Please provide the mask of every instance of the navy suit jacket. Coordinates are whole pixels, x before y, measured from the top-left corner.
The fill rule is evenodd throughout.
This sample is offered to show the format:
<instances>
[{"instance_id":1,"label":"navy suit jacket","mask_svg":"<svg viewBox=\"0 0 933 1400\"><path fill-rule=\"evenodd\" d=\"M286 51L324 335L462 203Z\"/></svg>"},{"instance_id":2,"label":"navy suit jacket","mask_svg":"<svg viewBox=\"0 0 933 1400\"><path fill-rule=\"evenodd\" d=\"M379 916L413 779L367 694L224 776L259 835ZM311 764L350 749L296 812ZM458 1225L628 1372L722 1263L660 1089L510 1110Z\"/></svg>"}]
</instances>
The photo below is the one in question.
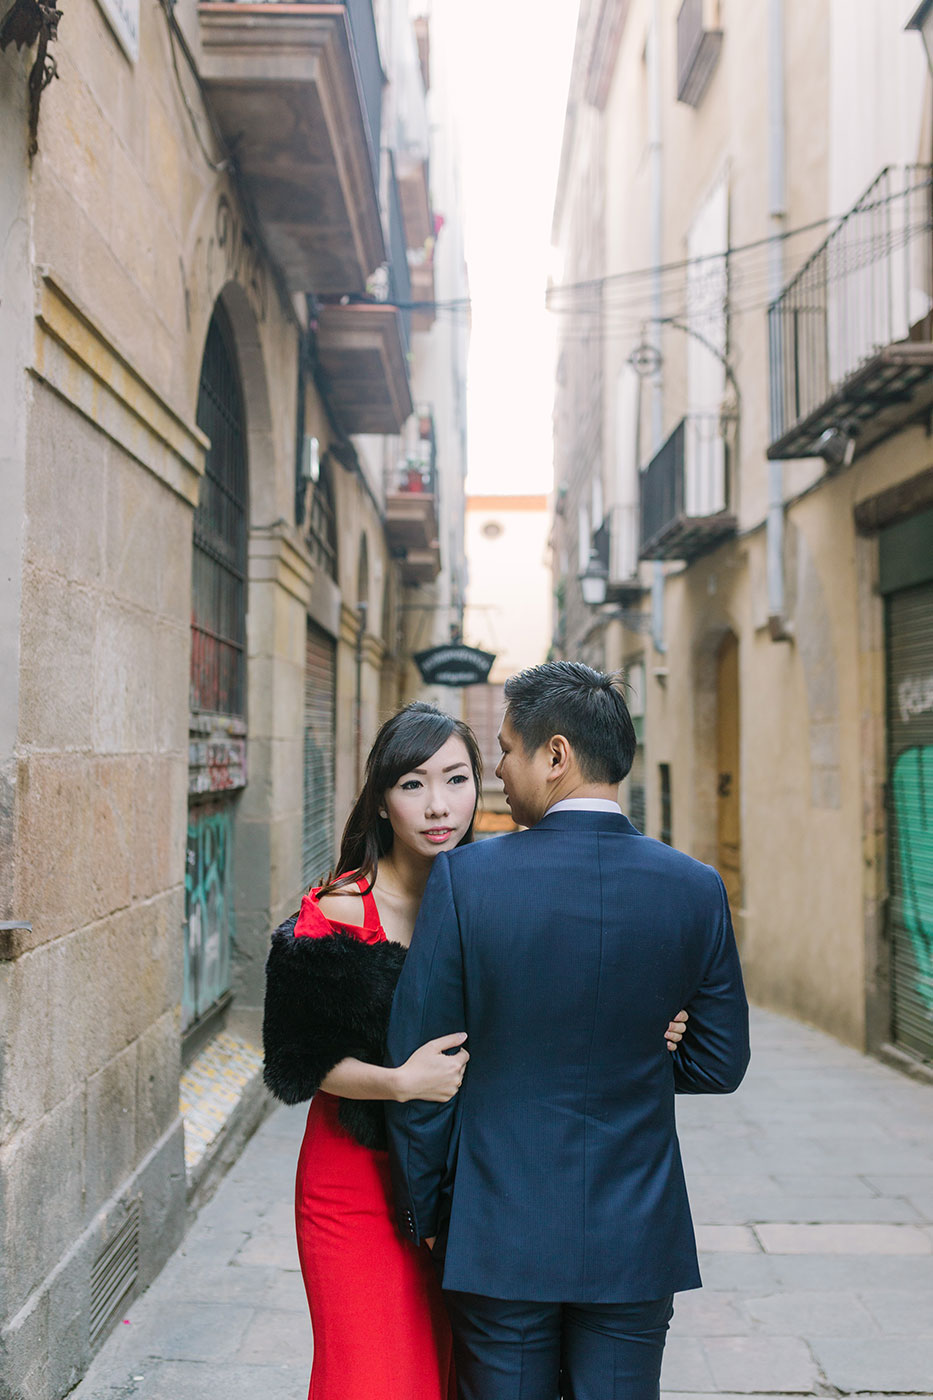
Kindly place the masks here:
<instances>
[{"instance_id":1,"label":"navy suit jacket","mask_svg":"<svg viewBox=\"0 0 933 1400\"><path fill-rule=\"evenodd\" d=\"M445 1288L507 1299L576 1302L622 1302L654 1299L701 1284L675 1124L674 1092L731 1093L743 1077L749 1059L747 1006L725 890L717 871L639 833L622 814L571 810L548 815L526 831L466 846L436 857L394 1000L388 1039L388 1064L399 1065L425 1040L466 1029L471 1057L460 1093L446 1106L419 1101L386 1105L399 1224L412 1241L437 1234ZM663 1031L681 1007L691 1013L687 1032L676 1054L667 1050Z\"/></svg>"}]
</instances>

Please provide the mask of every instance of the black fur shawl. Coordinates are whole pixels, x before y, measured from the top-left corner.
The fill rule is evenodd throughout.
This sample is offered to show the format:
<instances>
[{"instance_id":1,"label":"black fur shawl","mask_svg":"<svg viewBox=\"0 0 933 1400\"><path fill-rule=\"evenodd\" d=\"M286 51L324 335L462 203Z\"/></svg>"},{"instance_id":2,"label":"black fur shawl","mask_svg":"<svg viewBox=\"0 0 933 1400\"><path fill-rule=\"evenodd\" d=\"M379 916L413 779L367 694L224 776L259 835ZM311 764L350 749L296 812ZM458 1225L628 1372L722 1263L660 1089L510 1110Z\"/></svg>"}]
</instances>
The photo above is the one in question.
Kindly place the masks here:
<instances>
[{"instance_id":1,"label":"black fur shawl","mask_svg":"<svg viewBox=\"0 0 933 1400\"><path fill-rule=\"evenodd\" d=\"M407 950L393 941L368 945L349 934L339 933L319 938L294 936L295 914L274 931L267 963L263 1032L265 1084L276 1097L291 1105L311 1098L328 1072L347 1055L381 1066L384 1061L386 1035L394 991ZM342 1126L361 1144L374 1149L387 1146L382 1102L340 1099L339 1116Z\"/></svg>"}]
</instances>

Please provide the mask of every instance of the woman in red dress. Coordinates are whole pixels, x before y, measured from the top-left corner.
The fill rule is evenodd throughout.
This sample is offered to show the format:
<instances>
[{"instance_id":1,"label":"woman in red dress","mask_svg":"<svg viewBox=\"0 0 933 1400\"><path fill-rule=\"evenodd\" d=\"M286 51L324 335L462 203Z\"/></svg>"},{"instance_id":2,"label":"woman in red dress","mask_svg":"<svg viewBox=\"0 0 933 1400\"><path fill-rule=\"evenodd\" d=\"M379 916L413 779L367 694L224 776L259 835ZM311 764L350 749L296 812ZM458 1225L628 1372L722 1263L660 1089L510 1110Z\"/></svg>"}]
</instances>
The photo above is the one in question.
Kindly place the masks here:
<instances>
[{"instance_id":1,"label":"woman in red dress","mask_svg":"<svg viewBox=\"0 0 933 1400\"><path fill-rule=\"evenodd\" d=\"M344 830L336 879L304 896L300 913L275 932L268 965L265 1022L266 1081L278 1097L294 1103L313 1095L297 1169L296 1218L299 1257L311 1314L315 1352L308 1400L456 1400L449 1327L429 1252L404 1240L395 1227L381 1102L417 1098L446 1103L458 1090L468 1057L460 1030L422 1047L398 1070L381 1066L392 997L434 855L471 838L480 778L480 758L474 737L465 724L417 701L389 720L379 732L368 760L365 783Z\"/></svg>"},{"instance_id":2,"label":"woman in red dress","mask_svg":"<svg viewBox=\"0 0 933 1400\"><path fill-rule=\"evenodd\" d=\"M449 1326L427 1246L415 1247L396 1232L382 1102L413 1099L447 1102L459 1089L469 1057L461 1028L422 1046L398 1069L383 1068L385 1036L392 998L434 856L471 839L482 766L474 736L464 723L417 701L382 725L369 756L364 784L344 830L336 879L304 896L300 912L275 931L268 962L264 1033L266 1084L289 1104L312 1098L296 1175L296 1220L299 1257L312 1319L315 1351L308 1400L456 1400ZM667 1038L673 1050L684 1028L672 1022Z\"/></svg>"}]
</instances>

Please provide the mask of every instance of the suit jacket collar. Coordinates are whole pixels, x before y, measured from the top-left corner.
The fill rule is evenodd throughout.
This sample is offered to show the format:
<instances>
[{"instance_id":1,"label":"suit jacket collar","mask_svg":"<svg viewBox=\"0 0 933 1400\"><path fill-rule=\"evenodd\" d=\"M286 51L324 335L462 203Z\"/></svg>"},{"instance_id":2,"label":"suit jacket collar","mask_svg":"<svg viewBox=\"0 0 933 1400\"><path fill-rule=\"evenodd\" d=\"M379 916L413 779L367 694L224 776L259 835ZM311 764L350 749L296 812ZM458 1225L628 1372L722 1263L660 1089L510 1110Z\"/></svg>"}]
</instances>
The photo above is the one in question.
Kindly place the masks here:
<instances>
[{"instance_id":1,"label":"suit jacket collar","mask_svg":"<svg viewBox=\"0 0 933 1400\"><path fill-rule=\"evenodd\" d=\"M537 831L564 830L606 832L635 836L641 835L627 817L620 813L596 811L565 810L557 812L549 812L529 830Z\"/></svg>"}]
</instances>

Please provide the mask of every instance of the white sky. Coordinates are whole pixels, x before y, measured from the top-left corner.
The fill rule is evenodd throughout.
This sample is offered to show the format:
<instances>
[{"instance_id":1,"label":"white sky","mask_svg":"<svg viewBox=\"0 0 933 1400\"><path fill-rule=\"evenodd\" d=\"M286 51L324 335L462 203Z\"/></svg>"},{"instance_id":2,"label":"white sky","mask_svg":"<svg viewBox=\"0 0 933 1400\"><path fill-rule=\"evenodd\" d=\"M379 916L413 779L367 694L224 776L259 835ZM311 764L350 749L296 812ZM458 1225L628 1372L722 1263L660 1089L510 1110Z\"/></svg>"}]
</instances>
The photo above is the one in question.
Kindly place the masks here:
<instances>
[{"instance_id":1,"label":"white sky","mask_svg":"<svg viewBox=\"0 0 933 1400\"><path fill-rule=\"evenodd\" d=\"M472 326L468 379L469 413L469 470L466 489L473 494L549 491L552 477L552 409L554 389L554 326L543 306L550 263L550 231L579 0L454 0L452 20L462 61L457 76L466 245L472 304Z\"/></svg>"}]
</instances>

